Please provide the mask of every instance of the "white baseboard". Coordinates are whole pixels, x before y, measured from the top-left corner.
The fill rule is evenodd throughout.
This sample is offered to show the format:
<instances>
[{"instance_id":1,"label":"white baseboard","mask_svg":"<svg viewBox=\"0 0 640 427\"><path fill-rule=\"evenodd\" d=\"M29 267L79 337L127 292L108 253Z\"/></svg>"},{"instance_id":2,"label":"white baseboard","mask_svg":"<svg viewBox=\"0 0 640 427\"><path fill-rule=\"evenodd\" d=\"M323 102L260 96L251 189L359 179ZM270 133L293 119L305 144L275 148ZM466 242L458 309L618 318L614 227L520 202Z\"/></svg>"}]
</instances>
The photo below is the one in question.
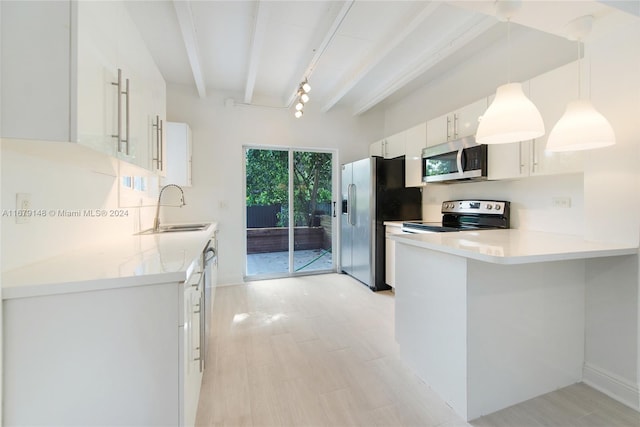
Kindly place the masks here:
<instances>
[{"instance_id":1,"label":"white baseboard","mask_svg":"<svg viewBox=\"0 0 640 427\"><path fill-rule=\"evenodd\" d=\"M583 382L614 399L628 406L637 411L640 411L640 392L637 384L629 381L621 377L606 370L590 364L585 363L583 370Z\"/></svg>"}]
</instances>

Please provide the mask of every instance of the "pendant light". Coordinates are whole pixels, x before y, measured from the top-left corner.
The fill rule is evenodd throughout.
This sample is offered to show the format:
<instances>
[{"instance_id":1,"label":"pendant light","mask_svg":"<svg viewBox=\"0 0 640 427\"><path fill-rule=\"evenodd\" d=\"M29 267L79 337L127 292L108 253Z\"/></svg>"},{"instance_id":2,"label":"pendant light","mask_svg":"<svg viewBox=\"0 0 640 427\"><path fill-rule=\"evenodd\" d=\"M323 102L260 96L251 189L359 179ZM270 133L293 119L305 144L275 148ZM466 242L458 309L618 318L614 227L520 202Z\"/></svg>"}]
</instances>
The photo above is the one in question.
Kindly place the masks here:
<instances>
[{"instance_id":1,"label":"pendant light","mask_svg":"<svg viewBox=\"0 0 640 427\"><path fill-rule=\"evenodd\" d=\"M535 138L544 135L545 131L543 120L537 108L524 94L521 83L510 83L510 62L509 58L510 40L510 19L513 12L520 6L521 2L517 1L497 1L496 6L499 19L507 21L507 51L508 61L507 65L508 83L497 88L495 98L481 119L476 135L476 142L483 144L499 144L523 141Z\"/></svg>"},{"instance_id":2,"label":"pendant light","mask_svg":"<svg viewBox=\"0 0 640 427\"><path fill-rule=\"evenodd\" d=\"M569 102L563 115L553 128L547 140L546 151L555 152L585 150L615 145L615 133L606 118L595 109L589 100L581 98L581 68L580 42L590 31L593 17L587 16L578 19L569 24L570 38L578 41L578 58L577 62L578 72L578 100Z\"/></svg>"}]
</instances>

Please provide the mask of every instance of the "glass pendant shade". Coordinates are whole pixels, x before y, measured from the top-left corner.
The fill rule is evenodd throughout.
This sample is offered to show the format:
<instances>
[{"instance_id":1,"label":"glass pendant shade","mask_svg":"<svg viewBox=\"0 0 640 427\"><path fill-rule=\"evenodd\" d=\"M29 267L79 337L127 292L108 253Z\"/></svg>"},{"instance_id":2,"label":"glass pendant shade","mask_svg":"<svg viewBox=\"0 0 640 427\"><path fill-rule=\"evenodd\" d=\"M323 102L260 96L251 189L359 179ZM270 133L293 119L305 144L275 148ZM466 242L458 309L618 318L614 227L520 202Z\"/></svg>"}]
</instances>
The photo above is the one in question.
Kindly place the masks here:
<instances>
[{"instance_id":1,"label":"glass pendant shade","mask_svg":"<svg viewBox=\"0 0 640 427\"><path fill-rule=\"evenodd\" d=\"M481 118L476 135L476 142L483 144L499 144L524 141L542 136L545 132L544 123L538 110L535 106L526 96L523 91L521 83L508 83L497 88L495 99Z\"/></svg>"},{"instance_id":2,"label":"glass pendant shade","mask_svg":"<svg viewBox=\"0 0 640 427\"><path fill-rule=\"evenodd\" d=\"M613 129L605 117L598 112L588 100L577 100L569 103L563 115L553 128L548 138L547 143L546 150L551 152L574 151L598 148L613 145L615 144L615 135Z\"/></svg>"}]
</instances>

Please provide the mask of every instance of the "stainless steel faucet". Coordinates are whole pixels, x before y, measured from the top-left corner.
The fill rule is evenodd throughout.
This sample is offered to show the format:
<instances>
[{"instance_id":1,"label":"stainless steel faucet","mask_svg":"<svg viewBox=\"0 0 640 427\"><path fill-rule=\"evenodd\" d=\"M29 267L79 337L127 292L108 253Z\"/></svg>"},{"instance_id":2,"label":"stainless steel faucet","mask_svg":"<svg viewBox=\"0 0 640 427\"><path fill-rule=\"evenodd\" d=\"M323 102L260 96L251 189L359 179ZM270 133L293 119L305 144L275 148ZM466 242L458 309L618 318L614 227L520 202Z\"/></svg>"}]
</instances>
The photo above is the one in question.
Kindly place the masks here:
<instances>
[{"instance_id":1,"label":"stainless steel faucet","mask_svg":"<svg viewBox=\"0 0 640 427\"><path fill-rule=\"evenodd\" d=\"M168 184L163 187L160 191L157 204L157 207L154 220L154 224L153 228L154 232L158 232L160 227L160 223L159 218L161 201L162 195L165 190L170 187L175 187L179 189L181 193L180 204L179 208L187 204L184 201L184 193L183 189L179 186L175 184Z\"/></svg>"}]
</instances>

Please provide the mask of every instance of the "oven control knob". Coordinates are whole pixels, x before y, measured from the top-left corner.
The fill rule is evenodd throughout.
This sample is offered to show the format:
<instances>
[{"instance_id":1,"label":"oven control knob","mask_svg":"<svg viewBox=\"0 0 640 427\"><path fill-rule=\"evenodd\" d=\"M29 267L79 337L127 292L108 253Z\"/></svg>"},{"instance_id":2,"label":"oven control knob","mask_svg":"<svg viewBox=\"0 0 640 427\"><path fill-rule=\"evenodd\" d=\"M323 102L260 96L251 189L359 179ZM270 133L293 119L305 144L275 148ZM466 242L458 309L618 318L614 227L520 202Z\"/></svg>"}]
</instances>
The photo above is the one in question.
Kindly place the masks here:
<instances>
[{"instance_id":1,"label":"oven control knob","mask_svg":"<svg viewBox=\"0 0 640 427\"><path fill-rule=\"evenodd\" d=\"M484 207L488 210L491 210L492 209L492 205L488 204Z\"/></svg>"},{"instance_id":2,"label":"oven control knob","mask_svg":"<svg viewBox=\"0 0 640 427\"><path fill-rule=\"evenodd\" d=\"M495 210L500 210L501 208L502 207L498 204L495 205Z\"/></svg>"}]
</instances>

